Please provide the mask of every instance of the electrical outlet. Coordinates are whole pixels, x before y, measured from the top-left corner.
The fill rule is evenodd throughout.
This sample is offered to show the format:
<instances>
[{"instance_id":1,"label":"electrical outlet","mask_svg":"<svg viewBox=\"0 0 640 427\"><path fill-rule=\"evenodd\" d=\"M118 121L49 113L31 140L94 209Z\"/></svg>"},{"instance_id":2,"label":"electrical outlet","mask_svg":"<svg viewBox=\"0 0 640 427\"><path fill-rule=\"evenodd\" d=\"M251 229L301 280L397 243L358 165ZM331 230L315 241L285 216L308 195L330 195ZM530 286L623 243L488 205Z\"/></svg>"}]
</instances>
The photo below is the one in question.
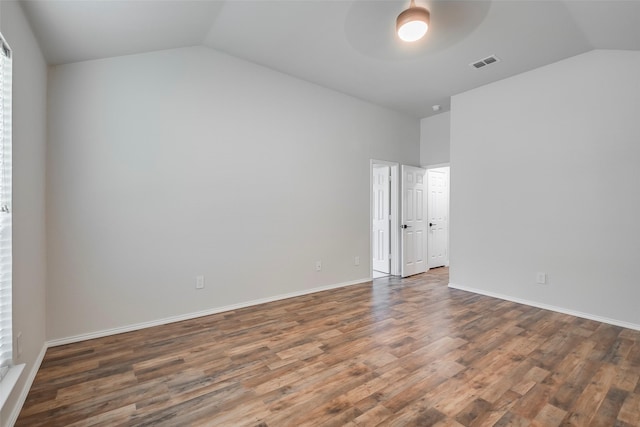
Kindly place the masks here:
<instances>
[{"instance_id":1,"label":"electrical outlet","mask_svg":"<svg viewBox=\"0 0 640 427\"><path fill-rule=\"evenodd\" d=\"M22 344L22 332L18 332L15 337L16 351L17 358L21 356L23 351Z\"/></svg>"},{"instance_id":2,"label":"electrical outlet","mask_svg":"<svg viewBox=\"0 0 640 427\"><path fill-rule=\"evenodd\" d=\"M547 282L547 277L546 273L542 272L537 272L536 275L536 282L539 284L546 284Z\"/></svg>"},{"instance_id":3,"label":"electrical outlet","mask_svg":"<svg viewBox=\"0 0 640 427\"><path fill-rule=\"evenodd\" d=\"M322 262L320 261L316 261L315 268L317 272L321 271L322 269Z\"/></svg>"},{"instance_id":4,"label":"electrical outlet","mask_svg":"<svg viewBox=\"0 0 640 427\"><path fill-rule=\"evenodd\" d=\"M196 281L195 288L198 289L203 289L205 284L205 279L203 275L198 275L200 276L196 276Z\"/></svg>"},{"instance_id":5,"label":"electrical outlet","mask_svg":"<svg viewBox=\"0 0 640 427\"><path fill-rule=\"evenodd\" d=\"M354 259L354 264L355 266L359 266L360 264L360 258L359 256L355 256Z\"/></svg>"}]
</instances>

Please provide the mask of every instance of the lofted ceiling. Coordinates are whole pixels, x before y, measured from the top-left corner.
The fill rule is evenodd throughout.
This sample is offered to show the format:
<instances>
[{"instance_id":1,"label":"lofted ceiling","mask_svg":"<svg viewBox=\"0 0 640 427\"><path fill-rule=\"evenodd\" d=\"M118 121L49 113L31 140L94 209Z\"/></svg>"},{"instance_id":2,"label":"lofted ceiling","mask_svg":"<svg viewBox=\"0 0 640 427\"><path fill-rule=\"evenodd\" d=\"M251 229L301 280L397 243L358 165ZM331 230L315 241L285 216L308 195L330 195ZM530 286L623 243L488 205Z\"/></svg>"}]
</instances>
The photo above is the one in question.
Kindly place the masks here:
<instances>
[{"instance_id":1,"label":"lofted ceiling","mask_svg":"<svg viewBox=\"0 0 640 427\"><path fill-rule=\"evenodd\" d=\"M452 95L593 49L623 49L640 50L640 0L467 0L416 0L418 5L427 7L431 13L431 26L426 38L414 44L402 43L395 34L395 17L410 4L408 0L234 0L220 1L196 0L21 0L23 7L49 64L61 64L186 46L203 45L355 97L420 118L435 114L431 106L438 104L447 109ZM501 61L476 70L470 64L490 55L496 55Z\"/></svg>"}]
</instances>

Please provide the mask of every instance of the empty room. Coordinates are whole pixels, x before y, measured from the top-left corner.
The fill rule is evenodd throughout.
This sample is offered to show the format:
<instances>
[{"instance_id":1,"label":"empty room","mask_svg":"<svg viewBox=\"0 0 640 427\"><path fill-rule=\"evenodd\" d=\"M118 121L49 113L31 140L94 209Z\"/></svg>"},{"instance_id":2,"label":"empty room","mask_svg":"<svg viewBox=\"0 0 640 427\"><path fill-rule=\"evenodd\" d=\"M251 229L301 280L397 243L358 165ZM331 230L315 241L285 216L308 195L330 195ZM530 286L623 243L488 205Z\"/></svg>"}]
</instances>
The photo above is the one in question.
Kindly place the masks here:
<instances>
[{"instance_id":1,"label":"empty room","mask_svg":"<svg viewBox=\"0 0 640 427\"><path fill-rule=\"evenodd\" d=\"M640 426L640 107L640 0L1 0L0 9L0 426Z\"/></svg>"}]
</instances>

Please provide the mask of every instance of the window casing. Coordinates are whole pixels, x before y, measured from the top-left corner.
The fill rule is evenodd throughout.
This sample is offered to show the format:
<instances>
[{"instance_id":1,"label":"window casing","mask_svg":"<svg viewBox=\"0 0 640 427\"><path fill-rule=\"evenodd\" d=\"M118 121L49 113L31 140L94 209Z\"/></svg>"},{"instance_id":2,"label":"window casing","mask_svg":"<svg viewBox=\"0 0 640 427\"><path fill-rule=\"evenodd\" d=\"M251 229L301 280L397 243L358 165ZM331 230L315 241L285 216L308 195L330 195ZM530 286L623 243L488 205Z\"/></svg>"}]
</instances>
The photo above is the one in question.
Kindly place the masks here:
<instances>
[{"instance_id":1,"label":"window casing","mask_svg":"<svg viewBox=\"0 0 640 427\"><path fill-rule=\"evenodd\" d=\"M12 65L12 54L8 45L0 33L0 170L0 381L13 362L12 306L12 143L11 139L12 133L11 119Z\"/></svg>"}]
</instances>

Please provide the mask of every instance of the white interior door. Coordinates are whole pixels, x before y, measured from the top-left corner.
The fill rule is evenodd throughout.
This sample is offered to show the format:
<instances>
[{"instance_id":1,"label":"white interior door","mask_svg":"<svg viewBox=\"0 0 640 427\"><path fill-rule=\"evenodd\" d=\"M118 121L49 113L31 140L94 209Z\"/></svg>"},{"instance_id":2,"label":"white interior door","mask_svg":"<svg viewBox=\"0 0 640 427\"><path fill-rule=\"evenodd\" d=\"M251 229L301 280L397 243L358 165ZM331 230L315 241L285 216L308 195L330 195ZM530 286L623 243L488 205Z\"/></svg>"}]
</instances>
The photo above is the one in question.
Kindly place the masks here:
<instances>
[{"instance_id":1,"label":"white interior door","mask_svg":"<svg viewBox=\"0 0 640 427\"><path fill-rule=\"evenodd\" d=\"M373 172L373 219L372 240L373 270L385 273L390 273L390 167L386 166L374 165Z\"/></svg>"},{"instance_id":2,"label":"white interior door","mask_svg":"<svg viewBox=\"0 0 640 427\"><path fill-rule=\"evenodd\" d=\"M447 265L448 261L448 182L446 170L441 168L427 171L428 199L427 207L428 227L428 267L431 268Z\"/></svg>"},{"instance_id":3,"label":"white interior door","mask_svg":"<svg viewBox=\"0 0 640 427\"><path fill-rule=\"evenodd\" d=\"M401 249L401 276L405 277L424 272L427 268L425 246L426 248L425 183L425 170L420 168L401 165Z\"/></svg>"}]
</instances>

